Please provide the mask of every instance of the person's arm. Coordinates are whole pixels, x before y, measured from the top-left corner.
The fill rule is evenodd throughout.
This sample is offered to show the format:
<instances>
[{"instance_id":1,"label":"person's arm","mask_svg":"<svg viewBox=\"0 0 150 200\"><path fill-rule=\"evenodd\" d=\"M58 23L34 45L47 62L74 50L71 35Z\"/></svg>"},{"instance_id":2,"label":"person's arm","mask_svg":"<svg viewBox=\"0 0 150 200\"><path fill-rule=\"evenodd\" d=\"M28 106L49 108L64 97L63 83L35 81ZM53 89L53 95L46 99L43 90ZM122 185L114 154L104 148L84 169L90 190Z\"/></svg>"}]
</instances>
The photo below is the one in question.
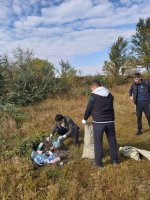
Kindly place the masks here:
<instances>
[{"instance_id":1,"label":"person's arm","mask_svg":"<svg viewBox=\"0 0 150 200\"><path fill-rule=\"evenodd\" d=\"M68 132L64 135L63 134L64 139L70 135L71 135L71 134L74 124L73 120L71 118L67 118L69 119L68 124L68 128L69 128Z\"/></svg>"},{"instance_id":2,"label":"person's arm","mask_svg":"<svg viewBox=\"0 0 150 200\"><path fill-rule=\"evenodd\" d=\"M86 121L90 116L92 112L94 100L94 96L90 96L90 97L86 110L84 115L84 119L82 119Z\"/></svg>"},{"instance_id":3,"label":"person's arm","mask_svg":"<svg viewBox=\"0 0 150 200\"><path fill-rule=\"evenodd\" d=\"M150 82L148 82L148 90L150 94Z\"/></svg>"},{"instance_id":4,"label":"person's arm","mask_svg":"<svg viewBox=\"0 0 150 200\"><path fill-rule=\"evenodd\" d=\"M133 101L133 95L132 97L133 93L133 89L132 84L129 91L129 96Z\"/></svg>"},{"instance_id":5,"label":"person's arm","mask_svg":"<svg viewBox=\"0 0 150 200\"><path fill-rule=\"evenodd\" d=\"M54 134L56 131L57 125L57 123L53 128L49 135L50 135L50 139Z\"/></svg>"}]
</instances>

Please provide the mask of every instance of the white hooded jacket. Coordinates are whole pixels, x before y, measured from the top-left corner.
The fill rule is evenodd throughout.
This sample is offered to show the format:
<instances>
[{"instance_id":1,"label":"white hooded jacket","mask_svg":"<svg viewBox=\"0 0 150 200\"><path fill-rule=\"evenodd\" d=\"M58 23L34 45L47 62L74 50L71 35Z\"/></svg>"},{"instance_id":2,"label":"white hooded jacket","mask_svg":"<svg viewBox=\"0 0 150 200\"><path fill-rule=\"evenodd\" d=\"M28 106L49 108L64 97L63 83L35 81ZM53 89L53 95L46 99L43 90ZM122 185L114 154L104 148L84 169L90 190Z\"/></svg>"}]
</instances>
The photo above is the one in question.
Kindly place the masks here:
<instances>
[{"instance_id":1,"label":"white hooded jacket","mask_svg":"<svg viewBox=\"0 0 150 200\"><path fill-rule=\"evenodd\" d=\"M91 93L94 94L104 97L107 97L109 94L109 90L103 86L99 86L101 87L98 87Z\"/></svg>"}]
</instances>

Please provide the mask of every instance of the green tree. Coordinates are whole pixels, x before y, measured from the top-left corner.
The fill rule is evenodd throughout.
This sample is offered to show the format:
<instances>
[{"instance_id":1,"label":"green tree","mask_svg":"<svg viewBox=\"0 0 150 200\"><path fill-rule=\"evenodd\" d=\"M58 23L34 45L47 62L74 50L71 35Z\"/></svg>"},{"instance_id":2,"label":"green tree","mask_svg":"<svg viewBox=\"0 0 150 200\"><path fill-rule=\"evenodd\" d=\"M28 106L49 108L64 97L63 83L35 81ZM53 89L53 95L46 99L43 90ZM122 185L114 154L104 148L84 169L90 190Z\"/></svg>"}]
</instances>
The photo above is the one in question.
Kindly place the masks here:
<instances>
[{"instance_id":1,"label":"green tree","mask_svg":"<svg viewBox=\"0 0 150 200\"><path fill-rule=\"evenodd\" d=\"M123 75L125 72L125 64L128 56L127 54L127 50L128 42L122 37L118 37L117 41L112 45L110 50L109 57L109 61L104 61L103 70L107 75L113 75L114 77L118 77L119 75Z\"/></svg>"},{"instance_id":2,"label":"green tree","mask_svg":"<svg viewBox=\"0 0 150 200\"><path fill-rule=\"evenodd\" d=\"M133 34L132 41L132 50L137 60L138 65L140 65L144 67L142 68L146 68L147 72L150 72L150 17L146 19L139 19L139 21L136 26L136 32L134 36Z\"/></svg>"},{"instance_id":3,"label":"green tree","mask_svg":"<svg viewBox=\"0 0 150 200\"><path fill-rule=\"evenodd\" d=\"M61 69L59 73L60 79L60 89L66 92L68 92L71 88L75 86L75 81L77 74L77 70L76 70L72 67L68 61L64 62L66 61L61 60L59 63L61 67Z\"/></svg>"},{"instance_id":4,"label":"green tree","mask_svg":"<svg viewBox=\"0 0 150 200\"><path fill-rule=\"evenodd\" d=\"M4 54L5 55L1 55L0 58L0 99L5 98L5 96L9 91L9 87L11 80L11 76L10 65L9 61L8 56Z\"/></svg>"},{"instance_id":5,"label":"green tree","mask_svg":"<svg viewBox=\"0 0 150 200\"><path fill-rule=\"evenodd\" d=\"M25 105L33 103L47 97L49 94L53 94L55 91L55 70L53 64L52 64L46 60L43 60L34 58L33 52L27 49L28 50L23 50L19 48L14 51L14 66L12 69L13 78L12 91L9 99L10 101L15 103L16 104Z\"/></svg>"},{"instance_id":6,"label":"green tree","mask_svg":"<svg viewBox=\"0 0 150 200\"><path fill-rule=\"evenodd\" d=\"M20 47L18 47L12 51L14 60L14 66L17 68L21 68L25 70L28 68L30 68L30 66L32 62L32 61L34 58L34 54L32 50L28 49L23 49Z\"/></svg>"}]
</instances>

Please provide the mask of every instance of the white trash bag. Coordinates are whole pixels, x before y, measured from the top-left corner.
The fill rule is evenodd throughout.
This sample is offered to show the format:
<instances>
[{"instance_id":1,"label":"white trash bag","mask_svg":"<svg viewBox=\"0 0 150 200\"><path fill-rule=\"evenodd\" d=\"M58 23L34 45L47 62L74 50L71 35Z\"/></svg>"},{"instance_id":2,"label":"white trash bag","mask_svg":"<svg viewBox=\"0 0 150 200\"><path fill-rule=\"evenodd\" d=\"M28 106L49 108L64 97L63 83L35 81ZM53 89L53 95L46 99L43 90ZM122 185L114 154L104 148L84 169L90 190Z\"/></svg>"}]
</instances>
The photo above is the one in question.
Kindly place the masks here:
<instances>
[{"instance_id":1,"label":"white trash bag","mask_svg":"<svg viewBox=\"0 0 150 200\"><path fill-rule=\"evenodd\" d=\"M83 151L82 158L86 158L93 159L95 158L94 151L94 144L93 131L93 127L91 123L87 123L86 125L85 123L84 134L84 146Z\"/></svg>"},{"instance_id":2,"label":"white trash bag","mask_svg":"<svg viewBox=\"0 0 150 200\"><path fill-rule=\"evenodd\" d=\"M123 146L125 147L121 147L120 146L119 151L121 155L129 157L135 160L140 161L141 160L140 157L139 153L134 147L128 146Z\"/></svg>"},{"instance_id":3,"label":"white trash bag","mask_svg":"<svg viewBox=\"0 0 150 200\"><path fill-rule=\"evenodd\" d=\"M140 155L141 155L148 159L149 161L150 159L150 151L145 150L136 148L131 146L123 146L125 147L121 147L120 146L119 151L123 156L126 156L138 161L142 160L140 159Z\"/></svg>"}]
</instances>

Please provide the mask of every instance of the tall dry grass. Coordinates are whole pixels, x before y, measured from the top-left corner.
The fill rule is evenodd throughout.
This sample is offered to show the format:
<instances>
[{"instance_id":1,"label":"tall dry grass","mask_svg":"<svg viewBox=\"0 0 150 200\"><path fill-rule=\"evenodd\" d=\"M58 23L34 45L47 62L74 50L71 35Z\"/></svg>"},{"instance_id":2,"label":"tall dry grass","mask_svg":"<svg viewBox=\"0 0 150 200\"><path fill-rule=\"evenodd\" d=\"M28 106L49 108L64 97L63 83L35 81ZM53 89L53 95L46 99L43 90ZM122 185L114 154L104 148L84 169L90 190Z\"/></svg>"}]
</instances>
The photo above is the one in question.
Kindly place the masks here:
<instances>
[{"instance_id":1,"label":"tall dry grass","mask_svg":"<svg viewBox=\"0 0 150 200\"><path fill-rule=\"evenodd\" d=\"M146 200L150 199L150 162L144 159L140 162L129 159L119 156L120 164L115 167L111 165L108 149L108 144L106 138L104 138L105 161L105 168L102 172L93 167L91 160L81 159L83 144L84 127L81 122L88 99L85 95L79 98L69 99L65 98L49 99L33 106L26 107L24 109L28 114L27 118L20 129L16 129L14 120L5 117L1 123L1 128L0 133L5 141L2 143L1 152L6 152L0 156L0 198L3 200L11 199L16 200L30 200L34 199L43 200L43 199L50 200L102 200ZM56 166L46 167L38 167L34 166L30 159L30 154L16 154L14 150L25 138L32 139L39 133L47 136L54 124L54 116L58 113L71 116L76 123L81 127L80 132L80 140L82 144L79 149L75 148L72 144L68 143L71 153L71 161L66 165L61 168ZM150 131L144 116L143 119L144 133L140 136L135 136L136 128L136 122L135 107L128 97L128 91L129 85L124 86L117 86L111 89L115 99L116 131L118 143L118 146L129 145L145 149L150 150ZM9 144L5 144L7 140Z\"/></svg>"}]
</instances>

